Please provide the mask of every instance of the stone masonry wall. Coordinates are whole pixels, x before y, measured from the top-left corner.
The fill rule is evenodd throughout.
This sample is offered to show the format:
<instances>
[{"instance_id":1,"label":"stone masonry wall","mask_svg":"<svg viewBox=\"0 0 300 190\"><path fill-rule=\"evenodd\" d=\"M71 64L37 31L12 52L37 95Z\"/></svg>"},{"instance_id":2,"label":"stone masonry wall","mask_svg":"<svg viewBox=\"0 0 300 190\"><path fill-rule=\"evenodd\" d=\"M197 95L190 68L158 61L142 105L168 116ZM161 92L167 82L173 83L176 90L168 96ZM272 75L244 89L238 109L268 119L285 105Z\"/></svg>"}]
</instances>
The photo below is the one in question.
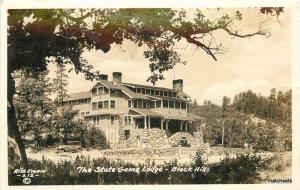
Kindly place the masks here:
<instances>
[{"instance_id":1,"label":"stone masonry wall","mask_svg":"<svg viewBox=\"0 0 300 190\"><path fill-rule=\"evenodd\" d=\"M171 146L177 146L180 140L184 137L186 138L188 144L192 146L190 147L196 147L200 146L201 142L197 140L196 139L196 138L189 133L185 132L178 132L176 133L172 136L169 138L169 142Z\"/></svg>"}]
</instances>

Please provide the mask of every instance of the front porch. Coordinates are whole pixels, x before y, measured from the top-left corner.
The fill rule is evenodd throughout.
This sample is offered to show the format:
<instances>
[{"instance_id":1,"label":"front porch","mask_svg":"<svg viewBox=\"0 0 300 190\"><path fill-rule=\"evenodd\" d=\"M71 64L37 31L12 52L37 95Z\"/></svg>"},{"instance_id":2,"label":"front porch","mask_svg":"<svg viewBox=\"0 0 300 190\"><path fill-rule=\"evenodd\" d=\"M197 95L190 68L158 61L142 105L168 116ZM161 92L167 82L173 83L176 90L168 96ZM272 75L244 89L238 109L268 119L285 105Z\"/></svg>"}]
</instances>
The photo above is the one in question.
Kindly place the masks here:
<instances>
[{"instance_id":1,"label":"front porch","mask_svg":"<svg viewBox=\"0 0 300 190\"><path fill-rule=\"evenodd\" d=\"M188 113L179 115L164 114L158 113L152 110L138 109L132 109L131 111L133 122L133 127L136 129L158 129L167 131L171 135L176 133L177 132L187 131L185 132L193 131L197 131L199 127L202 122L202 118L193 114Z\"/></svg>"}]
</instances>

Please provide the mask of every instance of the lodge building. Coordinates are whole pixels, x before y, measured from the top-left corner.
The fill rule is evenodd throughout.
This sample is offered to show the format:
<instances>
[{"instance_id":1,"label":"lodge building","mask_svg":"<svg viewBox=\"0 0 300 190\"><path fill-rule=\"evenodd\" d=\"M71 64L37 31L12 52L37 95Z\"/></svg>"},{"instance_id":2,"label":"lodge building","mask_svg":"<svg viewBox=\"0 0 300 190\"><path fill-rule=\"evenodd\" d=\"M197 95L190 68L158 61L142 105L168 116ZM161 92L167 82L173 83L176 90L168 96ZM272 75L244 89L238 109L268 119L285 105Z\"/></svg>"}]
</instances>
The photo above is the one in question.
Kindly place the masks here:
<instances>
[{"instance_id":1,"label":"lodge building","mask_svg":"<svg viewBox=\"0 0 300 190\"><path fill-rule=\"evenodd\" d=\"M112 81L108 81L108 75L101 75L100 79L91 87L89 91L70 94L63 98L63 104L72 105L74 109L78 110L77 118L82 118L102 130L105 134L108 142L112 145L118 144L123 141L130 141L136 143L147 143L147 140L144 136L146 132L149 137L154 131L165 139L181 131L181 138L185 135L190 135L189 139L195 136L191 133L197 131L201 123L203 123L203 118L189 112L189 107L192 99L183 90L183 80L179 79L173 81L173 89L154 86L129 83L122 82L122 73L118 72L112 72ZM153 137L158 138L157 136Z\"/></svg>"}]
</instances>

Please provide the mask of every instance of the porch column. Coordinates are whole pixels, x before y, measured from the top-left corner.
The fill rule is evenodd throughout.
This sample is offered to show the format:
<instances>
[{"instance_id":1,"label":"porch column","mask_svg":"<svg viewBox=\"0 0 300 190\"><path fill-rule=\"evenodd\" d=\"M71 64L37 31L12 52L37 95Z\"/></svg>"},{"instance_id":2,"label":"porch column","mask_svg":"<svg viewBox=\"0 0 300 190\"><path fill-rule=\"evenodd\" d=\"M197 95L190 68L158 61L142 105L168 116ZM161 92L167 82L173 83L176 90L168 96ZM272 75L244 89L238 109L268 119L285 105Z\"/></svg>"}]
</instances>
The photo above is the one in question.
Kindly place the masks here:
<instances>
[{"instance_id":1,"label":"porch column","mask_svg":"<svg viewBox=\"0 0 300 190\"><path fill-rule=\"evenodd\" d=\"M151 119L149 115L148 118L148 129L151 129Z\"/></svg>"},{"instance_id":2,"label":"porch column","mask_svg":"<svg viewBox=\"0 0 300 190\"><path fill-rule=\"evenodd\" d=\"M185 127L185 131L187 131L187 124ZM188 124L188 121L187 122Z\"/></svg>"},{"instance_id":3,"label":"porch column","mask_svg":"<svg viewBox=\"0 0 300 190\"><path fill-rule=\"evenodd\" d=\"M169 120L167 120L166 123L166 130L168 130L168 126Z\"/></svg>"},{"instance_id":4,"label":"porch column","mask_svg":"<svg viewBox=\"0 0 300 190\"><path fill-rule=\"evenodd\" d=\"M165 119L161 118L161 128L160 126L161 130L163 130L163 124L164 120Z\"/></svg>"},{"instance_id":5,"label":"porch column","mask_svg":"<svg viewBox=\"0 0 300 190\"><path fill-rule=\"evenodd\" d=\"M147 119L145 115L144 117L144 129L148 128L147 127Z\"/></svg>"},{"instance_id":6,"label":"porch column","mask_svg":"<svg viewBox=\"0 0 300 190\"><path fill-rule=\"evenodd\" d=\"M186 132L188 127L189 121L186 121L186 124L185 126Z\"/></svg>"},{"instance_id":7,"label":"porch column","mask_svg":"<svg viewBox=\"0 0 300 190\"><path fill-rule=\"evenodd\" d=\"M182 131L183 127L184 121L181 121L180 124L180 131Z\"/></svg>"}]
</instances>

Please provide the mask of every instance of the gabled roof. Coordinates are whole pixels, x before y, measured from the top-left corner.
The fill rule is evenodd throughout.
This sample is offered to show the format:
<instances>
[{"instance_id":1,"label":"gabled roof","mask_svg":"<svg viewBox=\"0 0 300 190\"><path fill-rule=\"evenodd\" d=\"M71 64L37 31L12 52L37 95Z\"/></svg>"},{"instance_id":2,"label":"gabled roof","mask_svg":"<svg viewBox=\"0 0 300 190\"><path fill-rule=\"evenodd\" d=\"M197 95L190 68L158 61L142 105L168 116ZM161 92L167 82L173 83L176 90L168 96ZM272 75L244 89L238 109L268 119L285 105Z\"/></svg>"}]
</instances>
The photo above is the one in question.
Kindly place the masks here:
<instances>
[{"instance_id":1,"label":"gabled roof","mask_svg":"<svg viewBox=\"0 0 300 190\"><path fill-rule=\"evenodd\" d=\"M90 89L90 91L97 85L100 83L101 84L106 87L110 89L121 89L121 86L118 86L114 85L112 81L103 80L99 80L95 83L94 83Z\"/></svg>"},{"instance_id":2,"label":"gabled roof","mask_svg":"<svg viewBox=\"0 0 300 190\"><path fill-rule=\"evenodd\" d=\"M64 103L66 101L70 101L82 99L86 99L91 98L91 95L89 91L82 91L84 92L71 93L64 97L63 99Z\"/></svg>"}]
</instances>

